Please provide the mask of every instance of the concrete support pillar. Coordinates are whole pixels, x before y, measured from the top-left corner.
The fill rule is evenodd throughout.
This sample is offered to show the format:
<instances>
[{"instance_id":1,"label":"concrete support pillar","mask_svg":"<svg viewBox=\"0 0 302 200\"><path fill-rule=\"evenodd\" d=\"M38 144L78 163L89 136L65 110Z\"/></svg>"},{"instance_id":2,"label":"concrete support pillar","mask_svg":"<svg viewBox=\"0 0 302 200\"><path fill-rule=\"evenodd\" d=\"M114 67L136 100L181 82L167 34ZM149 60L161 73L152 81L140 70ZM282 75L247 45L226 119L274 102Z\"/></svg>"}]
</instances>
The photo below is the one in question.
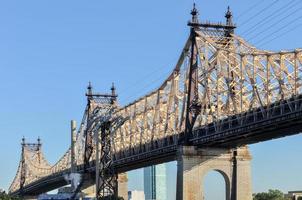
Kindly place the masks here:
<instances>
[{"instance_id":1,"label":"concrete support pillar","mask_svg":"<svg viewBox=\"0 0 302 200\"><path fill-rule=\"evenodd\" d=\"M224 177L226 194L226 200L252 200L251 176L250 167L250 163L251 157L247 147L244 147L234 150L218 148L197 148L193 146L183 146L179 148L177 164L177 191L176 200L203 200L204 198L203 179L208 172L212 170L219 172Z\"/></svg>"},{"instance_id":2,"label":"concrete support pillar","mask_svg":"<svg viewBox=\"0 0 302 200\"><path fill-rule=\"evenodd\" d=\"M76 134L76 122L75 120L71 120L71 151L70 155L71 163L71 169L70 167L71 171L69 172L73 173L76 173L76 169L75 156L75 150ZM72 190L75 190L76 186L73 184L76 183L72 180L71 179L71 184Z\"/></svg>"},{"instance_id":3,"label":"concrete support pillar","mask_svg":"<svg viewBox=\"0 0 302 200\"><path fill-rule=\"evenodd\" d=\"M247 146L236 149L238 150L237 151L237 157L236 155L237 163L237 178L236 185L237 189L236 196L236 200L242 200L240 199L247 200L252 200L252 187L251 166L250 162L252 158L249 151Z\"/></svg>"},{"instance_id":4,"label":"concrete support pillar","mask_svg":"<svg viewBox=\"0 0 302 200\"><path fill-rule=\"evenodd\" d=\"M76 165L75 160L75 150L76 134L76 122L75 120L71 120L71 155L70 153L71 159L71 173L75 173L76 169L75 168Z\"/></svg>"},{"instance_id":5,"label":"concrete support pillar","mask_svg":"<svg viewBox=\"0 0 302 200\"><path fill-rule=\"evenodd\" d=\"M125 199L123 200L128 200L128 180L127 173L120 173L122 174L118 174L118 195L119 197L123 197Z\"/></svg>"}]
</instances>

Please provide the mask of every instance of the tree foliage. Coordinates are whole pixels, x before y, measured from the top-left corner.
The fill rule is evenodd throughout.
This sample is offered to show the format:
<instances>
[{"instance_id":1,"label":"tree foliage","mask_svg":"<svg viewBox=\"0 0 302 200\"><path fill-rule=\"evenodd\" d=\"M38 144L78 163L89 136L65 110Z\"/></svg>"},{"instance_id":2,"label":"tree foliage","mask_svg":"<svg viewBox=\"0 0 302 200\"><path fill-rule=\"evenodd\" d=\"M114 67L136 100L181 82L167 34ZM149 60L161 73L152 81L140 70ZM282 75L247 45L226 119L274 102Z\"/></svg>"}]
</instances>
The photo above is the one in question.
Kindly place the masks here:
<instances>
[{"instance_id":1,"label":"tree foliage","mask_svg":"<svg viewBox=\"0 0 302 200\"><path fill-rule=\"evenodd\" d=\"M16 197L12 197L4 192L0 192L0 200L18 200L20 199Z\"/></svg>"},{"instance_id":2,"label":"tree foliage","mask_svg":"<svg viewBox=\"0 0 302 200\"><path fill-rule=\"evenodd\" d=\"M284 195L281 191L277 190L270 190L267 192L265 192L254 194L254 196L253 200L291 200L288 198L284 197Z\"/></svg>"}]
</instances>

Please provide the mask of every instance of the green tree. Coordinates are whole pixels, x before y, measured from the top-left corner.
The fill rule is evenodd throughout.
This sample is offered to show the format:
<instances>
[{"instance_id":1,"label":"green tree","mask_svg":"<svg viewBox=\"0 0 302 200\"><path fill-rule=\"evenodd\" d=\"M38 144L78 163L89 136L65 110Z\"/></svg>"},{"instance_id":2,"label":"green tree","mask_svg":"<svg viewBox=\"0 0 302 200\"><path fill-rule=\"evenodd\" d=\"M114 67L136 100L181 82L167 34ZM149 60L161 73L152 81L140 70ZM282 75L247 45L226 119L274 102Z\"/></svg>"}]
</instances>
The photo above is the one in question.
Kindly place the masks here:
<instances>
[{"instance_id":1,"label":"green tree","mask_svg":"<svg viewBox=\"0 0 302 200\"><path fill-rule=\"evenodd\" d=\"M265 192L254 194L254 196L253 200L290 200L289 198L285 198L284 195L281 191L277 190L270 190L267 192Z\"/></svg>"},{"instance_id":2,"label":"green tree","mask_svg":"<svg viewBox=\"0 0 302 200\"><path fill-rule=\"evenodd\" d=\"M298 197L298 199L296 200L302 200L302 197Z\"/></svg>"},{"instance_id":3,"label":"green tree","mask_svg":"<svg viewBox=\"0 0 302 200\"><path fill-rule=\"evenodd\" d=\"M0 195L0 200L18 200L20 199L16 197L12 197L4 192L1 192Z\"/></svg>"}]
</instances>

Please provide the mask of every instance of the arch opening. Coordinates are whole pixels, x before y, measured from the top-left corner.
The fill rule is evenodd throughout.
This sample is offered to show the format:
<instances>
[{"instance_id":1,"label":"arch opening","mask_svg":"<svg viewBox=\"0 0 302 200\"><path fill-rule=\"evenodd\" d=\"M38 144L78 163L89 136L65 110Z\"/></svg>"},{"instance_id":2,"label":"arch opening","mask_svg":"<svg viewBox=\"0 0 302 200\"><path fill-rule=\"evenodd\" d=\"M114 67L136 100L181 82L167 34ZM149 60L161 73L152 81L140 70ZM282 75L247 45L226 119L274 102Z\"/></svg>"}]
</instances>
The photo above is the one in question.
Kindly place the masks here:
<instances>
[{"instance_id":1,"label":"arch opening","mask_svg":"<svg viewBox=\"0 0 302 200\"><path fill-rule=\"evenodd\" d=\"M203 186L202 190L203 192L203 196L202 200L229 200L230 198L230 182L228 176L223 172L219 170L213 170L211 171L210 171L204 176L203 181Z\"/></svg>"}]
</instances>

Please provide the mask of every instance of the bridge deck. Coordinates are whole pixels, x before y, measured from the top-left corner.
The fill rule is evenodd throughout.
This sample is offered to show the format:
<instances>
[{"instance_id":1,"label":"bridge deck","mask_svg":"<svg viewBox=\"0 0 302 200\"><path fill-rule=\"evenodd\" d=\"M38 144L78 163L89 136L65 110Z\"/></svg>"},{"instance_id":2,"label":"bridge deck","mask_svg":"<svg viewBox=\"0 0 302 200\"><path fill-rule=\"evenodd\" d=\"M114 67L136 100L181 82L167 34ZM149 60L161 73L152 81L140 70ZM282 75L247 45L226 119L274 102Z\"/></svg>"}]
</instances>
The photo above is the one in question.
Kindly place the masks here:
<instances>
[{"instance_id":1,"label":"bridge deck","mask_svg":"<svg viewBox=\"0 0 302 200\"><path fill-rule=\"evenodd\" d=\"M250 144L292 135L300 133L302 130L302 96L286 100L273 104L264 112L259 109L255 109L245 113L227 118L219 122L219 126L210 123L207 127L201 127L194 130L193 138L191 139L192 145L199 147L223 147L232 148L243 145ZM142 146L127 150L127 152L122 152L118 155L115 155L114 165L117 172L120 173L148 166L176 160L177 158L177 153L178 145L172 135L157 142L152 144L159 144L157 145L153 145L151 151L144 151L145 148ZM43 178L24 187L23 191L24 193L33 195L38 194L63 186L67 184L64 178L65 174L69 173L69 169ZM93 178L94 175L95 167L95 162L91 161L89 170ZM76 168L80 174L83 170L83 165L81 165ZM18 194L18 191L12 194ZM220 130L216 129L220 126Z\"/></svg>"}]
</instances>

